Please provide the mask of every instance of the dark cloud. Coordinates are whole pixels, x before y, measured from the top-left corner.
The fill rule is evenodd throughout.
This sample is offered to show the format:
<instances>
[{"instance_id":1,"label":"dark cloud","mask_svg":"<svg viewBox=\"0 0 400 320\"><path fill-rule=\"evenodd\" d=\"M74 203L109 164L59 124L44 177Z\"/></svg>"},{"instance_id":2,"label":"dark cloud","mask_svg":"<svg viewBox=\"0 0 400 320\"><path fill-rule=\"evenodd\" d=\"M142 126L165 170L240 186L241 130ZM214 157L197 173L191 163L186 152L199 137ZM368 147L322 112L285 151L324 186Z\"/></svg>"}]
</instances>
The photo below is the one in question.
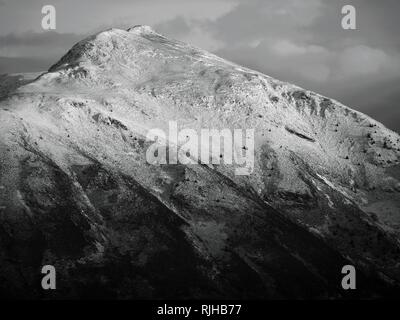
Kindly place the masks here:
<instances>
[{"instance_id":1,"label":"dark cloud","mask_svg":"<svg viewBox=\"0 0 400 320\"><path fill-rule=\"evenodd\" d=\"M44 59L36 58L38 59L26 58L18 58L0 57L0 74L35 72L43 71L47 70L50 64L48 59Z\"/></svg>"},{"instance_id":2,"label":"dark cloud","mask_svg":"<svg viewBox=\"0 0 400 320\"><path fill-rule=\"evenodd\" d=\"M386 125L389 128L400 133L399 118L400 120L400 107L399 109L400 93L399 86L400 80L400 76L389 80L372 83L370 81L359 79L358 81L350 83L343 83L342 85L332 89L331 95L336 96L340 94L343 103L354 107L355 109L360 110ZM347 87L345 91L343 87Z\"/></svg>"},{"instance_id":3,"label":"dark cloud","mask_svg":"<svg viewBox=\"0 0 400 320\"><path fill-rule=\"evenodd\" d=\"M27 72L40 71L47 70L53 64L59 60L73 45L85 37L85 35L69 34L64 34L50 31L40 33L28 32L21 34L11 34L0 36L0 73Z\"/></svg>"},{"instance_id":4,"label":"dark cloud","mask_svg":"<svg viewBox=\"0 0 400 320\"><path fill-rule=\"evenodd\" d=\"M20 34L9 34L0 36L0 47L7 47L34 46L60 46L64 46L72 44L82 39L83 35L74 34L70 33L60 33L53 31L40 32L42 33L34 32L27 32Z\"/></svg>"}]
</instances>

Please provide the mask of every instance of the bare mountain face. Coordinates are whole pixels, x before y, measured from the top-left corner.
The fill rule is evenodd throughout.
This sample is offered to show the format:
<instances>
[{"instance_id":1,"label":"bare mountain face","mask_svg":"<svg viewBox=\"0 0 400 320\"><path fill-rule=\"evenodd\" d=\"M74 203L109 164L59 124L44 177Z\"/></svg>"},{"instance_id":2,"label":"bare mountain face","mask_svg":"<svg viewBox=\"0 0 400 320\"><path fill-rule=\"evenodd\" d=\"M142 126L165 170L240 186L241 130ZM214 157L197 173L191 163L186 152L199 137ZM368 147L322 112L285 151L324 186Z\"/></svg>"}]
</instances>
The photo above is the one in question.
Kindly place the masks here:
<instances>
[{"instance_id":1,"label":"bare mountain face","mask_svg":"<svg viewBox=\"0 0 400 320\"><path fill-rule=\"evenodd\" d=\"M399 293L400 273L400 148L399 135L370 118L333 100L242 67L194 47L165 38L147 27L140 26L126 30L111 29L88 38L75 45L60 61L38 77L19 75L1 76L0 93L0 296L36 298L331 298L382 297ZM189 165L179 164L151 165L146 160L146 150L153 143L145 138L151 128L168 129L168 121L177 121L180 128L255 128L255 164L253 173L246 176L234 175L235 165ZM40 286L42 265L55 265L57 272L57 291L43 291ZM357 291L342 290L342 267L347 264L355 265L357 272Z\"/></svg>"}]
</instances>

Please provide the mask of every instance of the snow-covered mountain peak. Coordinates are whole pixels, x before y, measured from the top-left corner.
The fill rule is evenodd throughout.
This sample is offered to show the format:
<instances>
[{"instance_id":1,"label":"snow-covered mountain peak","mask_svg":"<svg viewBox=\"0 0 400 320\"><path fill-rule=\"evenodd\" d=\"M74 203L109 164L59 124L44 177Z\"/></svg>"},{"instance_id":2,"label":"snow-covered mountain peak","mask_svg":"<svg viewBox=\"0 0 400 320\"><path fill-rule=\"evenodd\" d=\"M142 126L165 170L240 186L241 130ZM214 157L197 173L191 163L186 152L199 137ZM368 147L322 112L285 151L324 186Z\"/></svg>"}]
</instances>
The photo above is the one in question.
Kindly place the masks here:
<instances>
[{"instance_id":1,"label":"snow-covered mountain peak","mask_svg":"<svg viewBox=\"0 0 400 320\"><path fill-rule=\"evenodd\" d=\"M152 28L150 26L144 25L138 25L131 27L126 30L131 33L142 34L152 34L157 32Z\"/></svg>"},{"instance_id":2,"label":"snow-covered mountain peak","mask_svg":"<svg viewBox=\"0 0 400 320\"><path fill-rule=\"evenodd\" d=\"M315 297L343 295L337 288L341 267L350 263L359 266L357 277L361 279L363 270L379 271L396 286L400 283L399 253L400 223L400 137L369 117L327 97L275 79L223 59L205 51L158 34L144 25L125 30L109 29L80 41L46 72L37 78L3 77L0 87L0 184L6 192L0 193L1 223L0 237L7 241L0 245L0 251L5 253L0 267L16 277L22 273L20 288L29 278L30 262L52 259L68 266L60 278L67 278L73 294L81 289L81 280L91 287L84 270L90 270L110 286L108 292L126 297L160 297L173 290L189 298L215 291L215 297ZM145 156L151 142L145 136L150 129L158 128L167 131L172 120L182 129L253 129L255 133L254 170L250 176L234 176L235 166L223 163L210 165L167 164L158 166L149 164ZM124 270L113 281L109 281L107 271L111 265ZM368 291L381 294L382 289L372 285ZM368 272L371 281L382 281L380 277ZM23 258L24 267L13 263ZM71 279L69 274L78 274L78 279ZM142 288L133 294L131 288ZM17 244L9 250L12 241Z\"/></svg>"}]
</instances>

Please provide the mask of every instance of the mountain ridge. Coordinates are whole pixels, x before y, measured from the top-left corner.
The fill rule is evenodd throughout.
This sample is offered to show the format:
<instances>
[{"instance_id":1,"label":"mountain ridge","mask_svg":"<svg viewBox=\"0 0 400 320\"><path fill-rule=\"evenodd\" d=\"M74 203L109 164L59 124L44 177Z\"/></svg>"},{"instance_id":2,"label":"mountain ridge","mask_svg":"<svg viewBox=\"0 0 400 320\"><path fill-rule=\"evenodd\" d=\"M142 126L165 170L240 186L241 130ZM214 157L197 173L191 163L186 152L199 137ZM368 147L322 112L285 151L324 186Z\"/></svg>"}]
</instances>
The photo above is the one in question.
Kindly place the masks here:
<instances>
[{"instance_id":1,"label":"mountain ridge","mask_svg":"<svg viewBox=\"0 0 400 320\"><path fill-rule=\"evenodd\" d=\"M355 264L360 273L360 296L385 295L397 290L400 273L398 263L399 253L400 201L399 136L374 120L331 99L240 66L196 48L161 36L148 27L138 26L127 30L111 29L82 40L45 73L5 93L0 103L0 184L5 191L0 195L3 227L1 232L3 295L11 289L19 296L23 287L34 288L33 297L41 294L34 284L40 274L35 273L41 263L57 264L65 281L56 297L93 297L97 291L104 297L168 297L297 298L358 297L340 289L341 269L342 264ZM244 177L234 176L235 165L149 165L145 158L147 131L154 128L168 129L168 121L178 121L180 128L255 128L255 166L252 174ZM30 253L24 249L28 242L35 244ZM159 269L166 260L170 271ZM112 270L121 270L121 276L115 277ZM58 234L64 227L71 232ZM158 256L165 256L164 262L158 260Z\"/></svg>"}]
</instances>

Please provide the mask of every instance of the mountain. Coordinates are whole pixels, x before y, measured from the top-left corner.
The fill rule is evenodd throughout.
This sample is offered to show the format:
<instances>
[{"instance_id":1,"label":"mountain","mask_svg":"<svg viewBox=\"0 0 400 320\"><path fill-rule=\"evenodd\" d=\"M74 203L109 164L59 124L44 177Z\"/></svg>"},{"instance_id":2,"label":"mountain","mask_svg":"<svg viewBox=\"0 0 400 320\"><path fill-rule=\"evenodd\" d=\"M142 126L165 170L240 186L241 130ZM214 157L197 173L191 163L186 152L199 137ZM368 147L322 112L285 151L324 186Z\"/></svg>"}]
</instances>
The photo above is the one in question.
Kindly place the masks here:
<instances>
[{"instance_id":1,"label":"mountain","mask_svg":"<svg viewBox=\"0 0 400 320\"><path fill-rule=\"evenodd\" d=\"M387 297L399 294L400 272L400 164L400 136L374 120L333 100L235 64L192 46L166 38L145 26L137 26L127 30L111 29L82 40L46 72L39 75L2 75L0 87L0 295L4 297L33 298L119 298L123 299L170 298L234 298L238 299L265 298L364 298ZM157 128L168 132L171 122L176 122L180 129L192 129L199 134L202 128L225 129L254 129L254 168L249 175L236 175L239 164L151 164L146 159L146 153L154 142L148 139L149 130ZM42 265L54 265L57 271L57 290L43 291L40 285ZM341 285L343 265L354 265L357 271L357 290L343 290Z\"/></svg>"}]
</instances>

